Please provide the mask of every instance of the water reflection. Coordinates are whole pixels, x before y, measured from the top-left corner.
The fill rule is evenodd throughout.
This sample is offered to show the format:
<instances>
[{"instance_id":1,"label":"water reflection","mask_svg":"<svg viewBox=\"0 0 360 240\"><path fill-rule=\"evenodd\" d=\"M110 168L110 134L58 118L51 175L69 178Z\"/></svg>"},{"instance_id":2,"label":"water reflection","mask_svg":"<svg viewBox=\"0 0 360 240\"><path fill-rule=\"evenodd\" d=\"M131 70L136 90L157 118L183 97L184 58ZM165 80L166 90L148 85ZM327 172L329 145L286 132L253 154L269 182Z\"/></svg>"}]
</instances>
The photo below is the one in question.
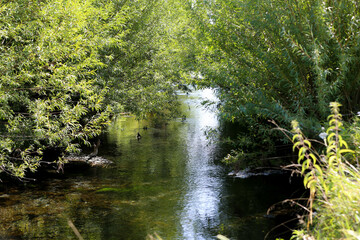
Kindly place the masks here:
<instances>
[{"instance_id":1,"label":"water reflection","mask_svg":"<svg viewBox=\"0 0 360 240\"><path fill-rule=\"evenodd\" d=\"M65 169L65 175L60 175L55 178L43 179L35 183L28 183L18 187L0 184L0 239L76 239L74 234L67 223L70 218L85 239L145 239L147 235L156 232L165 239L213 239L216 234L221 233L234 239L262 239L269 230L279 223L276 219L264 218L267 208L274 203L287 198L294 189L288 185L288 176L263 176L246 179L234 179L228 177L222 166L213 163L218 158L221 147L215 142L209 142L204 132L209 128L217 128L219 124L214 111L208 111L199 103L206 99L217 101L210 89L181 96L186 121L180 118L160 128L151 127L150 123L143 121L137 121L133 118L119 118L109 128L108 132L101 140L102 144L99 149L99 155L115 162L113 168ZM139 142L135 137L138 131L142 137Z\"/></svg>"},{"instance_id":2,"label":"water reflection","mask_svg":"<svg viewBox=\"0 0 360 240\"><path fill-rule=\"evenodd\" d=\"M186 188L186 192L182 204L184 207L181 214L181 220L182 236L186 239L209 239L209 233L202 229L212 229L220 225L219 210L219 204L221 197L222 178L219 173L220 170L218 166L214 165L213 158L215 154L215 144L210 144L206 139L205 130L209 128L217 128L218 124L216 112L208 110L199 103L206 100L215 101L214 94L211 90L206 90L199 93L199 98L192 99L194 101L191 105L196 106L189 119L190 121L186 140L187 144L188 158L186 164L186 174L184 178Z\"/></svg>"}]
</instances>

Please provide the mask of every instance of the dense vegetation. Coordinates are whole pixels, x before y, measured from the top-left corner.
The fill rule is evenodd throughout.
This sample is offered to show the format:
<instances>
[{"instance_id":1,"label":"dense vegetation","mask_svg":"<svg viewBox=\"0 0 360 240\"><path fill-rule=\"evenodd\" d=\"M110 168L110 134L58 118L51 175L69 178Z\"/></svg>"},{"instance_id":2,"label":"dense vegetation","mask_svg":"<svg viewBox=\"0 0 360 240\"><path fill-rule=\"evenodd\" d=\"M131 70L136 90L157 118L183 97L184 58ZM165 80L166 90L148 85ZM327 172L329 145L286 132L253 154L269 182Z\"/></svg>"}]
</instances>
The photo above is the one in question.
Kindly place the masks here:
<instances>
[{"instance_id":1,"label":"dense vegetation","mask_svg":"<svg viewBox=\"0 0 360 240\"><path fill-rule=\"evenodd\" d=\"M343 104L342 111L348 121L360 108L360 6L357 1L345 0L320 1L290 0L266 0L262 1L244 0L184 1L176 0L87 0L83 1L67 0L8 1L0 2L0 171L22 178L29 171L36 171L42 161L53 161L61 167L64 155L79 152L81 145L90 143L116 115L122 112L130 112L141 118L168 118L177 114L176 87L185 84L216 88L221 99L219 106L222 119L236 123L241 131L237 140L238 147L227 160L237 161L243 158L249 163L245 152L272 151L279 141L290 142L278 132L270 131L274 126L267 121L274 120L281 126L288 127L295 118L301 126L295 126L295 137L302 146L300 164L306 158L304 170L306 186L310 188L311 202L318 196L323 198L318 201L319 208L324 217L316 222L322 231L332 227L322 223L338 221L335 215L330 215L324 210L346 199L354 199L359 174L353 166L343 162L342 153L349 152L346 143L341 142L338 127L332 124L340 122L337 107L333 106L333 116L328 126L325 120L330 113L328 106L331 101ZM310 143L304 140L304 134L315 138L321 131L321 125L338 132L329 135L325 157L310 155ZM344 223L332 237L355 235L356 229L347 228L351 221L359 222L358 215L348 215L354 218ZM350 145L357 146L358 139L358 119L349 134ZM332 213L347 214L347 209L330 209ZM323 238L324 233L319 230L310 234ZM346 196L339 193L346 188L350 188ZM337 186L338 182L349 182L346 186Z\"/></svg>"},{"instance_id":2,"label":"dense vegetation","mask_svg":"<svg viewBox=\"0 0 360 240\"><path fill-rule=\"evenodd\" d=\"M164 22L167 15L161 16L160 12L168 12L162 1L106 1L98 0L76 1L67 0L59 1L2 1L0 11L0 70L1 74L0 97L1 138L0 143L0 171L24 178L26 170L35 171L44 157L56 162L61 166L64 154L78 152L81 144L90 144L90 140L100 134L105 125L109 122L111 116L122 111L132 112L140 117L155 116L170 116L176 112L176 100L172 79L168 75L174 70L162 64L167 62L166 56L162 55L164 42L169 40L162 37L168 30ZM51 159L55 156L60 158Z\"/></svg>"},{"instance_id":3,"label":"dense vegetation","mask_svg":"<svg viewBox=\"0 0 360 240\"><path fill-rule=\"evenodd\" d=\"M283 126L290 126L292 119L298 119L304 130L312 138L320 133L322 124L329 113L328 102L335 101L342 103L344 116L349 116L360 109L360 96L358 90L360 86L359 45L359 4L355 1L275 1L271 0L259 1L244 0L246 1L218 0L216 1L197 1L189 7L194 24L198 46L194 54L197 70L205 77L197 82L206 86L216 87L220 95L222 116L227 120L237 122L244 130L239 138L240 148L251 151L265 150L282 136L269 131L272 127L267 121L271 118Z\"/></svg>"},{"instance_id":4,"label":"dense vegetation","mask_svg":"<svg viewBox=\"0 0 360 240\"><path fill-rule=\"evenodd\" d=\"M354 136L349 146L347 142L344 125L340 111L340 104L334 102L330 104L332 113L329 117L329 126L326 131L322 133L325 149L321 152L316 150L302 132L297 121L293 121L293 133L294 149L299 148L298 161L299 170L304 177L304 186L309 189L310 194L307 205L302 208L306 210L302 219L303 229L294 231L293 239L358 239L360 230L359 201L359 189L360 173L358 167L357 153L356 150L350 150L351 146L358 148L359 144L358 127L348 127Z\"/></svg>"}]
</instances>

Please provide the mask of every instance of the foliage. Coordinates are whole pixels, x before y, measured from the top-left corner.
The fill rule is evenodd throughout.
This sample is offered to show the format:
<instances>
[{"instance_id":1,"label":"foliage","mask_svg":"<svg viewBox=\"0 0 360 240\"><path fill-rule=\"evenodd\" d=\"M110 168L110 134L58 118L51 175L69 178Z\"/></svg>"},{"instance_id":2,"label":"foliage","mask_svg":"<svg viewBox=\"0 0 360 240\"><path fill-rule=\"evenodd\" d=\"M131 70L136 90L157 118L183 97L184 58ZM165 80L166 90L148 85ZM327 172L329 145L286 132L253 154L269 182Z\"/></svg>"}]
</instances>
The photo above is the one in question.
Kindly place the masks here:
<instances>
[{"instance_id":1,"label":"foliage","mask_svg":"<svg viewBox=\"0 0 360 240\"><path fill-rule=\"evenodd\" d=\"M268 119L272 119L283 125L288 125L294 119L298 119L308 135L315 136L320 128L320 123L324 121L329 113L327 103L333 101L342 102L344 113L349 114L360 108L360 96L357 90L360 86L359 45L359 24L360 15L359 6L356 1L295 1L275 0L253 1L215 0L217 1L188 1L189 16L192 20L194 32L188 32L194 37L198 47L194 52L193 66L188 70L201 73L202 78L192 79L199 85L218 88L221 101L220 111L223 118L250 126L256 122L261 126L250 134L256 134L257 130L269 134L270 126L266 124Z\"/></svg>"},{"instance_id":2,"label":"foliage","mask_svg":"<svg viewBox=\"0 0 360 240\"><path fill-rule=\"evenodd\" d=\"M141 118L152 116L165 118L177 112L176 96L173 82L175 78L168 78L174 73L169 72L170 67L163 68L163 64L171 60L162 56L167 38L163 37L171 30L165 26L170 15L160 15L161 11L171 11L170 2L161 0L119 1L89 0L84 1L68 0L26 1L2 1L0 8L0 113L1 122L0 130L2 138L0 142L0 172L6 172L21 178L25 176L26 170L35 171L45 155L61 165L63 155L80 151L80 144L90 144L91 139L99 135L109 122L112 115L123 111L129 111Z\"/></svg>"},{"instance_id":3,"label":"foliage","mask_svg":"<svg viewBox=\"0 0 360 240\"><path fill-rule=\"evenodd\" d=\"M98 135L103 127L109 121L110 108L103 104L106 89L98 89L94 84L95 69L104 65L98 60L97 48L100 41L97 28L99 27L101 12L92 6L92 1L85 1L81 3L76 1L37 2L27 1L10 1L1 5L0 21L1 25L0 65L1 71L0 98L1 135L0 164L1 170L19 177L24 177L27 170L35 171L38 166L44 151L51 149L64 153L78 152L80 142L88 143L88 139ZM58 163L62 163L62 159L58 159Z\"/></svg>"},{"instance_id":4,"label":"foliage","mask_svg":"<svg viewBox=\"0 0 360 240\"><path fill-rule=\"evenodd\" d=\"M277 136L280 140L283 136L279 132L275 132L271 129L269 129L270 122L256 121L253 119L248 119L245 121L240 123L236 123L237 128L233 127L235 124L229 124L234 128L230 130L237 135L226 138L224 136L220 136L223 142L232 149L228 155L223 160L226 164L230 164L237 170L247 168L278 166L288 164L287 157L291 157L291 150L289 150L289 144L285 141L272 139ZM228 123L223 125L228 125Z\"/></svg>"},{"instance_id":5,"label":"foliage","mask_svg":"<svg viewBox=\"0 0 360 240\"><path fill-rule=\"evenodd\" d=\"M150 235L150 234L145 238L148 240L162 240L162 238L156 233L153 234L155 235Z\"/></svg>"},{"instance_id":6,"label":"foliage","mask_svg":"<svg viewBox=\"0 0 360 240\"><path fill-rule=\"evenodd\" d=\"M103 83L110 88L107 97L109 102L118 104L122 107L118 111L125 111L134 113L139 118L168 118L178 114L178 105L176 100L175 87L178 80L177 75L171 63L173 60L171 54L168 53L171 43L170 33L174 30L171 26L173 16L171 11L177 6L171 6L177 1L150 0L152 1L144 0L140 1L128 1L122 6L117 6L113 8L113 15L116 15L119 10L126 8L126 20L120 25L121 31L113 31L113 19L108 20L111 25L111 31L110 35L115 38L121 38L123 44L107 44L101 51L103 61L108 66L97 73Z\"/></svg>"},{"instance_id":7,"label":"foliage","mask_svg":"<svg viewBox=\"0 0 360 240\"><path fill-rule=\"evenodd\" d=\"M343 129L342 116L339 112L339 108L340 104L334 102L330 104L332 113L329 117L329 126L326 132L327 136L324 140L326 148L323 154L319 154L315 151L310 142L302 133L297 122L293 122L294 139L294 148L299 148L299 157L298 161L302 173L304 177L304 186L310 190L308 213L308 218L306 222L307 227L302 230L294 231L293 239L357 239L360 235L360 208L358 203L360 200L360 192L359 188L360 180L360 173L358 169L349 162L355 158L354 151L349 149L348 145L343 139L341 132Z\"/></svg>"}]
</instances>

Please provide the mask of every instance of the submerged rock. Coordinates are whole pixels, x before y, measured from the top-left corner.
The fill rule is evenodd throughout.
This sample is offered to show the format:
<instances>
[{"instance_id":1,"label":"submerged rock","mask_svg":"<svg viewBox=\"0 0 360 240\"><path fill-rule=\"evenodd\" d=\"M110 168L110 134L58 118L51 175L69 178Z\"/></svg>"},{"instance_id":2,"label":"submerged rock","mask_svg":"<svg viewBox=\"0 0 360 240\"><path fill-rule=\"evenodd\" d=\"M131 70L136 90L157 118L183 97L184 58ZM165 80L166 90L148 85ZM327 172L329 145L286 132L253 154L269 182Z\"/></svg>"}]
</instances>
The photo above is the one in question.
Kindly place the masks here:
<instances>
[{"instance_id":1,"label":"submerged rock","mask_svg":"<svg viewBox=\"0 0 360 240\"><path fill-rule=\"evenodd\" d=\"M109 160L102 157L95 157L87 161L92 167L108 167L110 165L114 164L113 162Z\"/></svg>"},{"instance_id":2,"label":"submerged rock","mask_svg":"<svg viewBox=\"0 0 360 240\"><path fill-rule=\"evenodd\" d=\"M70 166L74 167L77 166L81 167L82 166L87 167L85 166L96 167L107 167L113 164L114 164L114 162L99 156L93 157L89 159L89 157L87 156L80 156L72 155L74 156L69 156L64 159L68 161L67 162L65 166Z\"/></svg>"},{"instance_id":3,"label":"submerged rock","mask_svg":"<svg viewBox=\"0 0 360 240\"><path fill-rule=\"evenodd\" d=\"M248 178L254 176L265 176L279 174L284 174L285 172L285 171L280 169L266 168L257 168L255 169L247 168L242 170L236 171L232 171L227 175L237 178Z\"/></svg>"}]
</instances>

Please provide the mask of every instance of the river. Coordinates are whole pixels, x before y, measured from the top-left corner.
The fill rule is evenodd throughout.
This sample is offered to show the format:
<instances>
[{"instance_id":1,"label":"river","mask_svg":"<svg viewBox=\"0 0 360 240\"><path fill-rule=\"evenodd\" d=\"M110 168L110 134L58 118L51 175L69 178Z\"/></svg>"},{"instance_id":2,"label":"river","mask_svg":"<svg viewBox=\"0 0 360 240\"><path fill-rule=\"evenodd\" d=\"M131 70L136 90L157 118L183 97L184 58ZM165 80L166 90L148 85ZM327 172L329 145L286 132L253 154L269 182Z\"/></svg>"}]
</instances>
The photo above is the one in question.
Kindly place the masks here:
<instances>
[{"instance_id":1,"label":"river","mask_svg":"<svg viewBox=\"0 0 360 240\"><path fill-rule=\"evenodd\" d=\"M268 239L273 239L287 229L273 228L285 220L266 216L267 209L273 204L290 197L297 191L299 185L289 184L289 176L284 174L275 174L238 178L228 176L229 169L221 164L220 160L224 155L224 150L214 137L210 140L204 132L220 127L215 111L200 105L203 100L217 101L212 90L203 90L187 94L180 94L183 112L186 117L173 120L166 125L155 128L145 121L138 121L132 117L119 117L111 125L102 140L99 150L99 155L114 162L113 166L107 168L65 169L65 173L51 178L45 178L35 182L27 182L17 186L0 184L0 239L78 239L68 222L72 222L84 239L143 239L156 233L164 239L216 239L216 234L222 234L232 239L263 239L268 233ZM140 140L135 138L138 131L142 136Z\"/></svg>"}]
</instances>

